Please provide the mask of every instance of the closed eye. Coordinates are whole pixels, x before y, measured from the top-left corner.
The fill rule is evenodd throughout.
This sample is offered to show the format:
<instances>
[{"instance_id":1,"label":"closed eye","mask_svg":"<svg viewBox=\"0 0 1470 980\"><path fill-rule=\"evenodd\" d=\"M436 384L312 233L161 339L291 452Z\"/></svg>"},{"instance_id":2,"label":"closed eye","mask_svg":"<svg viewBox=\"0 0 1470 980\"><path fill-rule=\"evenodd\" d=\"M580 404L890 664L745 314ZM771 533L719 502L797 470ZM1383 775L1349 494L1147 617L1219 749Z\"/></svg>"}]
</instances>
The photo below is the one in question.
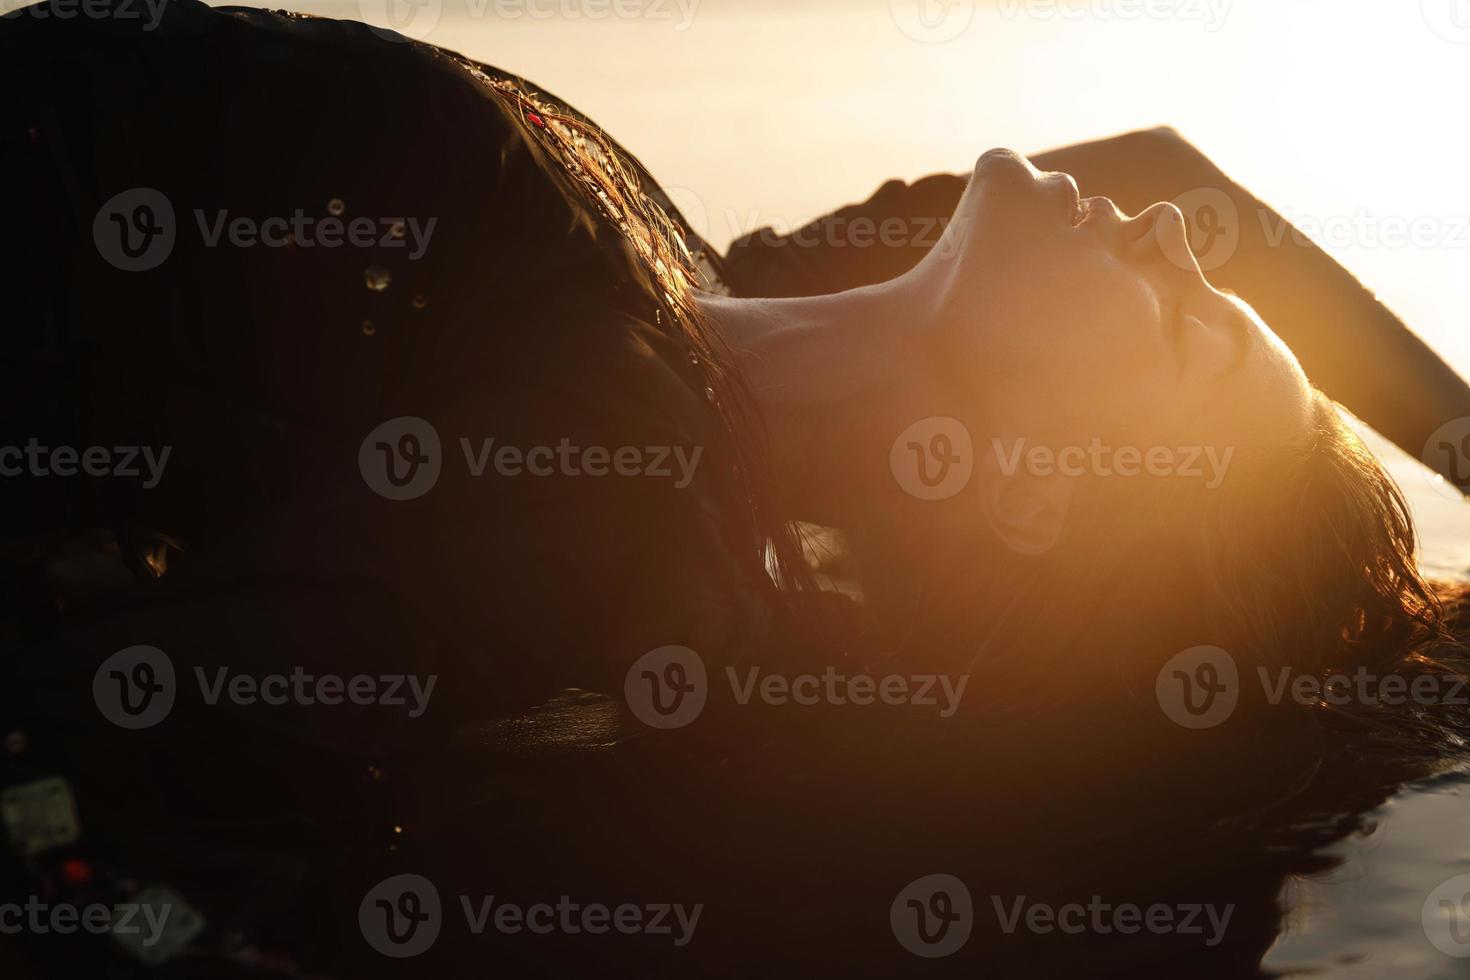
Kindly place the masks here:
<instances>
[{"instance_id":1,"label":"closed eye","mask_svg":"<svg viewBox=\"0 0 1470 980\"><path fill-rule=\"evenodd\" d=\"M1183 378L1188 361L1188 335L1192 325L1196 330L1199 326L1198 321L1183 312L1183 297L1171 309L1168 329L1172 356L1176 361L1179 380Z\"/></svg>"}]
</instances>

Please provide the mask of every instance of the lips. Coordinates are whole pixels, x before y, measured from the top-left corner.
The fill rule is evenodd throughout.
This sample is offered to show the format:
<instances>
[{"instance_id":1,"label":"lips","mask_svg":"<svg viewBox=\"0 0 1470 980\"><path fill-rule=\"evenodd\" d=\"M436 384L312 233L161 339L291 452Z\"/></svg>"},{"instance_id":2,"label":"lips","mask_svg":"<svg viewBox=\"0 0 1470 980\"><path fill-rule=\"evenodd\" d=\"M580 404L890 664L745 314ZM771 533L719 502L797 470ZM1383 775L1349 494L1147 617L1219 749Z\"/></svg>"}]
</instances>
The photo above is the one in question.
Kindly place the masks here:
<instances>
[{"instance_id":1,"label":"lips","mask_svg":"<svg viewBox=\"0 0 1470 980\"><path fill-rule=\"evenodd\" d=\"M1091 225L1101 222L1105 224L1117 224L1119 220L1119 213L1112 200L1104 196L1095 196L1081 199L1077 204L1073 219L1073 226Z\"/></svg>"}]
</instances>

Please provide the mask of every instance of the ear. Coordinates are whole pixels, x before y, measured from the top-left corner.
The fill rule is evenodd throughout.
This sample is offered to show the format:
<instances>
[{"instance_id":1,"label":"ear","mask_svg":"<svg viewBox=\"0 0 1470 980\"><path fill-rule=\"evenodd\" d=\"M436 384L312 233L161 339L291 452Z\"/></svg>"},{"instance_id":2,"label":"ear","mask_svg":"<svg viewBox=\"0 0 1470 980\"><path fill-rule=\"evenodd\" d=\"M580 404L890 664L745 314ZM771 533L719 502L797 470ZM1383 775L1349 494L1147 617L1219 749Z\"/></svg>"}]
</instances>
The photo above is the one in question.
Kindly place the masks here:
<instances>
[{"instance_id":1,"label":"ear","mask_svg":"<svg viewBox=\"0 0 1470 980\"><path fill-rule=\"evenodd\" d=\"M1020 465L1005 465L996 453L981 453L979 487L983 512L990 528L1007 547L1023 555L1040 555L1054 547L1065 529L1075 486L1075 479L1056 472L1036 472L1027 466L1024 459L1013 459L1009 462Z\"/></svg>"}]
</instances>

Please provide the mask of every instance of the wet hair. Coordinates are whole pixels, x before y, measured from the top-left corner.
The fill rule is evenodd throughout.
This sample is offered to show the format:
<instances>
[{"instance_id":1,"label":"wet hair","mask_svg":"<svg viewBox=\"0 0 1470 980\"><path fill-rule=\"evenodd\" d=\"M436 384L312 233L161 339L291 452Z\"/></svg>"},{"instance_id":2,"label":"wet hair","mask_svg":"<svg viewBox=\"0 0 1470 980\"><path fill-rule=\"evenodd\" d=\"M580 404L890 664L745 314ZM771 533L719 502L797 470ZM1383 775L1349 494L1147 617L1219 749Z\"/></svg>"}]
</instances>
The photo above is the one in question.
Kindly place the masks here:
<instances>
[{"instance_id":1,"label":"wet hair","mask_svg":"<svg viewBox=\"0 0 1470 980\"><path fill-rule=\"evenodd\" d=\"M1170 655L1195 644L1219 644L1239 660L1242 669L1283 667L1320 676L1364 667L1379 672L1447 672L1459 659L1438 589L1417 570L1414 526L1402 493L1327 397L1315 392L1308 440L1299 448L1240 461L1217 491L1167 478L1095 482L1057 548L1042 556L1018 556L990 542L962 541L943 529L900 524L881 514L847 537L875 628L864 636L872 652L905 654L910 660L984 672L995 699L1020 707L1075 705L1105 689L1136 699ZM718 336L692 298L702 280L678 223L643 189L636 166L592 122L510 78L489 76L468 63L519 115L535 114L566 172L625 238L660 290L668 329L678 330L708 364L754 523L753 548L778 588L789 595L817 591L797 527L775 515L762 423Z\"/></svg>"},{"instance_id":2,"label":"wet hair","mask_svg":"<svg viewBox=\"0 0 1470 980\"><path fill-rule=\"evenodd\" d=\"M659 292L660 326L680 334L704 363L707 383L719 394L720 416L735 459L735 475L751 515L753 552L749 557L760 564L779 592L789 595L815 593L815 579L804 557L799 527L776 516L768 460L766 431L742 378L731 366L732 357L695 302L694 293L704 279L686 243L684 230L649 194L638 177L640 169L593 122L565 106L530 90L521 79L486 72L483 67L446 51L490 87L521 119L529 118L543 131L556 159L587 200L595 204L605 220L616 227Z\"/></svg>"},{"instance_id":3,"label":"wet hair","mask_svg":"<svg viewBox=\"0 0 1470 980\"><path fill-rule=\"evenodd\" d=\"M1446 598L1459 610L1458 592L1428 583L1417 566L1415 529L1402 492L1327 397L1314 392L1308 438L1300 446L1238 458L1218 488L1175 477L1084 477L1061 539L1044 555L1018 555L994 540L961 541L947 530L880 515L848 536L855 569L879 622L877 642L914 660L974 673L986 710L1004 716L1096 711L1113 719L1140 710L1159 715L1153 689L1160 670L1175 654L1197 645L1219 646L1231 655L1250 688L1259 670L1326 677L1358 670L1416 676L1462 669L1457 617L1446 614ZM1313 718L1352 714L1352 724L1384 725L1413 737L1427 730L1448 734L1434 710L1389 710L1383 705L1322 706Z\"/></svg>"}]
</instances>

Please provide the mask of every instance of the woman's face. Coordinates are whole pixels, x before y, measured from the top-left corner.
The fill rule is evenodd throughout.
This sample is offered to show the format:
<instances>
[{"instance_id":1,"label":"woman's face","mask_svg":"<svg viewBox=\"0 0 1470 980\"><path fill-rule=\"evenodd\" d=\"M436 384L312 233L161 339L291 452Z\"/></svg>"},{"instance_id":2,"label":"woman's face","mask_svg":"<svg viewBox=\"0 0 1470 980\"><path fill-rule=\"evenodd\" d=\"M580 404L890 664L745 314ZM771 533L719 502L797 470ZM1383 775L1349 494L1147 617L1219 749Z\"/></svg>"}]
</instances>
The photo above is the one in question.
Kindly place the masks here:
<instances>
[{"instance_id":1,"label":"woman's face","mask_svg":"<svg viewBox=\"0 0 1470 980\"><path fill-rule=\"evenodd\" d=\"M1012 151L994 150L981 157L955 219L962 239L959 270L952 287L985 315L981 348L989 405L1003 405L1023 432L1085 446L1095 439L1116 446L1199 445L1245 450L1274 448L1301 439L1310 418L1311 389L1295 357L1244 302L1210 287L1190 251L1183 216L1172 204L1158 203L1133 218L1125 216L1106 198L1079 199L1075 183L1067 174L1040 172Z\"/></svg>"}]
</instances>

